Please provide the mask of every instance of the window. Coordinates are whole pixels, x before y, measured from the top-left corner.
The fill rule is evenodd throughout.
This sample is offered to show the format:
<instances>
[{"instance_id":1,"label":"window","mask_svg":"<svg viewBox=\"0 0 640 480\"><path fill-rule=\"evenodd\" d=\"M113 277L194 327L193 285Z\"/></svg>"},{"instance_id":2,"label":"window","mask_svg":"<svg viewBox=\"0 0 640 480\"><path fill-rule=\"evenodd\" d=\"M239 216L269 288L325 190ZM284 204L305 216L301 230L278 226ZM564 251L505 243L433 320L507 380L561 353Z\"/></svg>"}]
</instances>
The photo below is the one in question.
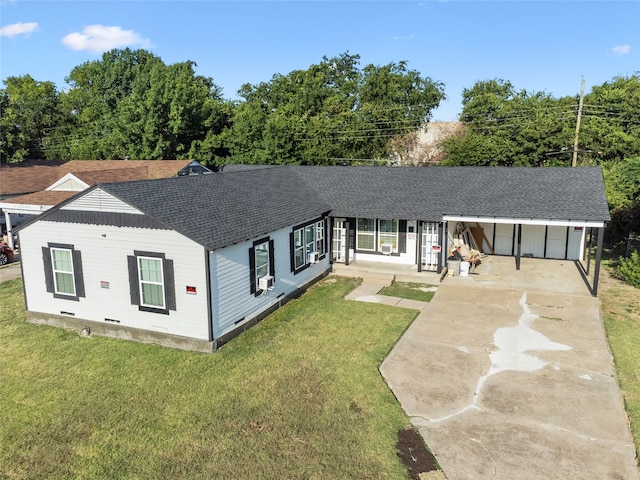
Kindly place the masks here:
<instances>
[{"instance_id":1,"label":"window","mask_svg":"<svg viewBox=\"0 0 640 480\"><path fill-rule=\"evenodd\" d=\"M168 314L170 310L176 310L175 287L173 261L165 258L165 254L160 253L135 251L133 256L127 256L128 263L131 303L138 306L140 311Z\"/></svg>"},{"instance_id":2,"label":"window","mask_svg":"<svg viewBox=\"0 0 640 480\"><path fill-rule=\"evenodd\" d=\"M294 241L294 270L297 270L303 267L306 263L306 250L304 240L304 229L300 228L300 229L294 231L293 235Z\"/></svg>"},{"instance_id":3,"label":"window","mask_svg":"<svg viewBox=\"0 0 640 480\"><path fill-rule=\"evenodd\" d=\"M55 298L65 299L78 301L80 297L85 297L81 255L80 251L75 249L73 245L49 243L47 247L42 247L45 281L47 292L52 293Z\"/></svg>"},{"instance_id":4,"label":"window","mask_svg":"<svg viewBox=\"0 0 640 480\"><path fill-rule=\"evenodd\" d=\"M375 219L359 218L358 217L357 222L356 248L359 250L364 250L375 251L375 229L376 223Z\"/></svg>"},{"instance_id":5,"label":"window","mask_svg":"<svg viewBox=\"0 0 640 480\"><path fill-rule=\"evenodd\" d=\"M162 262L160 258L138 257L138 269L140 284L140 297L142 306L164 309L165 307L163 271L162 270Z\"/></svg>"},{"instance_id":6,"label":"window","mask_svg":"<svg viewBox=\"0 0 640 480\"><path fill-rule=\"evenodd\" d=\"M257 296L264 292L260 287L259 282L260 278L267 276L271 276L275 279L274 256L274 242L267 237L255 241L249 251L250 281L250 291Z\"/></svg>"},{"instance_id":7,"label":"window","mask_svg":"<svg viewBox=\"0 0 640 480\"><path fill-rule=\"evenodd\" d=\"M356 221L356 250L366 252L390 254L396 254L406 253L406 238L407 220L385 219L359 218Z\"/></svg>"},{"instance_id":8,"label":"window","mask_svg":"<svg viewBox=\"0 0 640 480\"><path fill-rule=\"evenodd\" d=\"M319 259L324 258L326 253L325 234L325 220L315 220L315 221L295 227L291 235L291 267L294 274L311 265L311 254L317 253Z\"/></svg>"},{"instance_id":9,"label":"window","mask_svg":"<svg viewBox=\"0 0 640 480\"><path fill-rule=\"evenodd\" d=\"M55 294L75 296L75 284L73 270L72 251L68 249L51 248L51 253Z\"/></svg>"},{"instance_id":10,"label":"window","mask_svg":"<svg viewBox=\"0 0 640 480\"><path fill-rule=\"evenodd\" d=\"M397 220L384 220L379 220L378 238L378 242L381 250L383 245L390 245L393 253L398 253L398 224Z\"/></svg>"}]
</instances>

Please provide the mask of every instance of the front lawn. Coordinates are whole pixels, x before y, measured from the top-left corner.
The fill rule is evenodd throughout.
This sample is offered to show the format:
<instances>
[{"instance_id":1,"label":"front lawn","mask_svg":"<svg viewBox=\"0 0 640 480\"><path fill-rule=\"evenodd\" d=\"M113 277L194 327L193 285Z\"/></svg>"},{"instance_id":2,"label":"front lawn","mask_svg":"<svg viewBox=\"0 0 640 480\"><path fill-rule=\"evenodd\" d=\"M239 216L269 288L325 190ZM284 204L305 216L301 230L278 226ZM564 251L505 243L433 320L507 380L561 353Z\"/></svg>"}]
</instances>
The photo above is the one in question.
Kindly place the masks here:
<instances>
[{"instance_id":1,"label":"front lawn","mask_svg":"<svg viewBox=\"0 0 640 480\"><path fill-rule=\"evenodd\" d=\"M13 479L111 478L266 479L298 478L313 479L400 479L408 476L395 451L398 431L409 426L409 421L377 370L382 360L415 317L415 311L369 303L344 301L344 295L356 286L356 279L328 278L213 354L201 354L100 337L81 338L76 332L25 323L21 278L0 284L0 382L2 389L0 416L0 478Z\"/></svg>"},{"instance_id":2,"label":"front lawn","mask_svg":"<svg viewBox=\"0 0 640 480\"><path fill-rule=\"evenodd\" d=\"M435 285L410 282L394 282L391 285L384 288L378 294L389 296L421 301L428 302L433 298L435 291L434 292Z\"/></svg>"},{"instance_id":3,"label":"front lawn","mask_svg":"<svg viewBox=\"0 0 640 480\"><path fill-rule=\"evenodd\" d=\"M613 260L604 261L600 277L599 295L601 302L603 321L607 336L613 355L617 374L623 394L626 410L629 417L637 451L640 452L640 289L624 283L612 276Z\"/></svg>"}]
</instances>

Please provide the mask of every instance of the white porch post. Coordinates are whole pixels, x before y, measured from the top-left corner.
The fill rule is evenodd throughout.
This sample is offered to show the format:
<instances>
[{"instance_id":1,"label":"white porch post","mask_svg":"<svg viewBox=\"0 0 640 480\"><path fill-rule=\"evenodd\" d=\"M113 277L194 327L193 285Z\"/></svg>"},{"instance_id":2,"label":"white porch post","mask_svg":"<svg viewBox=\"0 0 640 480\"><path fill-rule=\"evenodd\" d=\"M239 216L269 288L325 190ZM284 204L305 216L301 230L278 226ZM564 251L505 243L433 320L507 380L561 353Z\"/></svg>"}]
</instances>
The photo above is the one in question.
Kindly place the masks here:
<instances>
[{"instance_id":1,"label":"white porch post","mask_svg":"<svg viewBox=\"0 0 640 480\"><path fill-rule=\"evenodd\" d=\"M7 229L7 233L8 241L9 248L14 249L14 243L13 238L11 221L9 212L5 211L4 212L5 220Z\"/></svg>"}]
</instances>

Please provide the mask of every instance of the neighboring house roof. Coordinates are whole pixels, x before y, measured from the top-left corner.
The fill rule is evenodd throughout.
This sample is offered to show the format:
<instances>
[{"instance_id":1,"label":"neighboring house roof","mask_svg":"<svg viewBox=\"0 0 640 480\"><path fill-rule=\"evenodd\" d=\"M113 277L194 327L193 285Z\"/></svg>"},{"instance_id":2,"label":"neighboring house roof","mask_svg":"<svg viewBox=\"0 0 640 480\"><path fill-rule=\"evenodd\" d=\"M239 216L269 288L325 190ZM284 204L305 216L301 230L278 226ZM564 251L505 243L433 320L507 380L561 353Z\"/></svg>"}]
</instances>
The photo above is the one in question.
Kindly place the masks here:
<instances>
[{"instance_id":1,"label":"neighboring house roof","mask_svg":"<svg viewBox=\"0 0 640 480\"><path fill-rule=\"evenodd\" d=\"M41 162L27 161L22 163L10 164L0 164L0 198L43 190L61 177L58 168L63 163L54 161L45 163Z\"/></svg>"},{"instance_id":2,"label":"neighboring house roof","mask_svg":"<svg viewBox=\"0 0 640 480\"><path fill-rule=\"evenodd\" d=\"M69 161L63 164L45 165L40 164L21 167L3 167L1 173L3 194L8 197L0 202L0 208L6 211L22 213L38 213L48 209L91 185L102 182L116 182L173 177L177 175L191 164L192 160L88 160L86 161ZM12 190L30 191L27 195L12 196L6 193ZM44 192L59 192L59 195L49 195ZM41 187L36 190L29 190L37 185ZM45 180L50 183L42 185Z\"/></svg>"},{"instance_id":3,"label":"neighboring house roof","mask_svg":"<svg viewBox=\"0 0 640 480\"><path fill-rule=\"evenodd\" d=\"M16 209L25 211L23 212L28 214L27 210L32 210L34 214L41 212L49 208L70 198L79 191L67 191L46 190L16 197L12 197L1 202L0 205L3 209L8 210Z\"/></svg>"},{"instance_id":4,"label":"neighboring house roof","mask_svg":"<svg viewBox=\"0 0 640 480\"><path fill-rule=\"evenodd\" d=\"M415 219L438 221L445 215L492 217L606 221L610 220L601 170L597 167L554 168L504 167L300 167L299 174L324 195L333 208L332 216L349 217Z\"/></svg>"},{"instance_id":5,"label":"neighboring house roof","mask_svg":"<svg viewBox=\"0 0 640 480\"><path fill-rule=\"evenodd\" d=\"M31 193L45 189L68 173L72 173L81 179L83 175L88 177L105 174L108 170L119 176L120 181L142 179L165 178L177 175L181 170L190 164L192 160L70 160L62 163L58 161L44 162L29 162L13 164L3 164L0 168L0 197ZM105 177L97 181L106 181Z\"/></svg>"},{"instance_id":6,"label":"neighboring house roof","mask_svg":"<svg viewBox=\"0 0 640 480\"><path fill-rule=\"evenodd\" d=\"M98 184L99 188L195 241L212 250L270 233L278 229L288 227L325 214L331 210L331 205L295 172L294 167L278 167L219 174L182 177L150 181Z\"/></svg>"},{"instance_id":7,"label":"neighboring house roof","mask_svg":"<svg viewBox=\"0 0 640 480\"><path fill-rule=\"evenodd\" d=\"M101 184L79 194L44 214L44 219L68 221L73 201L98 188L147 215L152 221L178 232L212 250L267 234L276 230L297 224L329 212L336 217L407 219L439 221L448 215L497 218L585 221L608 222L609 216L600 167L552 168L480 167L305 167L283 166L206 175L133 182Z\"/></svg>"}]
</instances>

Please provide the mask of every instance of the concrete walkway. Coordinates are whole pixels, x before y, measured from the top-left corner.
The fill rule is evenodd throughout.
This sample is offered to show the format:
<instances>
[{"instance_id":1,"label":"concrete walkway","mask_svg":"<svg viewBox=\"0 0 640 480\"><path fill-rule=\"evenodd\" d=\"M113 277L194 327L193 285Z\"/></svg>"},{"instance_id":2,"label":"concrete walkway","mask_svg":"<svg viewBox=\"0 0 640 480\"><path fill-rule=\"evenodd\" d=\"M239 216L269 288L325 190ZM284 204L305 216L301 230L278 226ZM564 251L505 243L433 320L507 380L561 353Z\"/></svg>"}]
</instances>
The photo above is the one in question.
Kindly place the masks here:
<instances>
[{"instance_id":1,"label":"concrete walkway","mask_svg":"<svg viewBox=\"0 0 640 480\"><path fill-rule=\"evenodd\" d=\"M421 309L418 316L382 364L381 373L435 455L449 480L516 479L616 479L635 480L639 478L633 442L601 320L598 299L591 296L573 262L524 259L520 271L516 271L512 258L488 257L472 276L445 278L430 303L411 307L397 299L376 295L381 286L365 284L350 294L349 298Z\"/></svg>"}]
</instances>

